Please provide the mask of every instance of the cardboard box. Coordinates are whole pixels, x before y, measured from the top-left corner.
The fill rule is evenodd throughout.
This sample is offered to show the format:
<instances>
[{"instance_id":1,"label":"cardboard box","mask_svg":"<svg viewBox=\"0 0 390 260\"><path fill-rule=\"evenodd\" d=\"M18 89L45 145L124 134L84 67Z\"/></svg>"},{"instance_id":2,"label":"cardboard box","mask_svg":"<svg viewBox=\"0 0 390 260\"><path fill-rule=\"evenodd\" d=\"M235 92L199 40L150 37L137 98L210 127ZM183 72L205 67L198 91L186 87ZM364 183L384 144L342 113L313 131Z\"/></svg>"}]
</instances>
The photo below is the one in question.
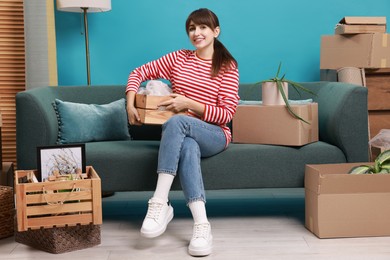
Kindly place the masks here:
<instances>
[{"instance_id":1,"label":"cardboard box","mask_svg":"<svg viewBox=\"0 0 390 260\"><path fill-rule=\"evenodd\" d=\"M173 111L157 110L145 109L137 108L137 110L141 120L141 123L146 124L157 125L161 125L165 123L169 118L176 114L177 113L171 112ZM186 114L184 113L179 113L182 114Z\"/></svg>"},{"instance_id":2,"label":"cardboard box","mask_svg":"<svg viewBox=\"0 0 390 260\"><path fill-rule=\"evenodd\" d=\"M343 17L336 26L335 30L335 34L347 34L368 33L386 33L386 17Z\"/></svg>"},{"instance_id":3,"label":"cardboard box","mask_svg":"<svg viewBox=\"0 0 390 260\"><path fill-rule=\"evenodd\" d=\"M169 96L155 96L140 94L136 94L135 99L135 107L139 108L148 109L154 109L154 110L158 109L158 105L163 102L169 100L173 98Z\"/></svg>"},{"instance_id":4,"label":"cardboard box","mask_svg":"<svg viewBox=\"0 0 390 260\"><path fill-rule=\"evenodd\" d=\"M306 165L305 174L305 227L320 238L353 237L378 236L390 236L390 174L369 174L353 175L347 174L352 167L364 164L372 164L367 162L365 163L325 164L311 165Z\"/></svg>"},{"instance_id":5,"label":"cardboard box","mask_svg":"<svg viewBox=\"0 0 390 260\"><path fill-rule=\"evenodd\" d=\"M233 143L240 143L266 144L283 145L299 146L318 141L318 103L311 103L302 105L291 105L292 109L301 117L310 123L310 125L295 118L289 113L284 105L278 106L250 105L239 105L232 122Z\"/></svg>"},{"instance_id":6,"label":"cardboard box","mask_svg":"<svg viewBox=\"0 0 390 260\"><path fill-rule=\"evenodd\" d=\"M344 67L371 68L385 68L390 67L390 38L389 34L379 33L373 34L364 34L342 35L325 35L321 37L320 65L320 69L338 69Z\"/></svg>"},{"instance_id":7,"label":"cardboard box","mask_svg":"<svg viewBox=\"0 0 390 260\"><path fill-rule=\"evenodd\" d=\"M164 107L159 107L158 105L163 102L173 98L169 96L152 96L140 94L136 94L135 101L135 105L141 119L141 123L146 124L157 125L161 125L165 123L168 119L177 113L170 111L164 110ZM187 114L185 113L178 113L181 114Z\"/></svg>"},{"instance_id":8,"label":"cardboard box","mask_svg":"<svg viewBox=\"0 0 390 260\"><path fill-rule=\"evenodd\" d=\"M96 225L102 224L101 186L101 180L92 166L87 166L87 172L88 178L79 180L59 181L31 183L19 183L19 179L32 172L36 174L37 170L19 170L15 171L15 199L17 214L17 231L26 231L29 229L34 229L58 227L95 224Z\"/></svg>"}]
</instances>

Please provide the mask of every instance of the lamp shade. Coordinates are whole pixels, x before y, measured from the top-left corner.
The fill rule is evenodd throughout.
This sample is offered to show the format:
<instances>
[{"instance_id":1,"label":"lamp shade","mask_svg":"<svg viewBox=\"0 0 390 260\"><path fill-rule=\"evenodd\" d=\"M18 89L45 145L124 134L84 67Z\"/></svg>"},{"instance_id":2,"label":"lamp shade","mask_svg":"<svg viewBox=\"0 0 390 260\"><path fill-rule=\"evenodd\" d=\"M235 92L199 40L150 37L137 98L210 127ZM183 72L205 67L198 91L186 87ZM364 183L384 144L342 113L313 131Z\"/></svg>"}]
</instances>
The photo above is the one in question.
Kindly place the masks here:
<instances>
[{"instance_id":1,"label":"lamp shade","mask_svg":"<svg viewBox=\"0 0 390 260\"><path fill-rule=\"evenodd\" d=\"M103 12L111 10L111 0L58 0L56 1L57 5L57 9L60 11L75 12L83 12L83 8L88 8L87 11L90 12Z\"/></svg>"}]
</instances>

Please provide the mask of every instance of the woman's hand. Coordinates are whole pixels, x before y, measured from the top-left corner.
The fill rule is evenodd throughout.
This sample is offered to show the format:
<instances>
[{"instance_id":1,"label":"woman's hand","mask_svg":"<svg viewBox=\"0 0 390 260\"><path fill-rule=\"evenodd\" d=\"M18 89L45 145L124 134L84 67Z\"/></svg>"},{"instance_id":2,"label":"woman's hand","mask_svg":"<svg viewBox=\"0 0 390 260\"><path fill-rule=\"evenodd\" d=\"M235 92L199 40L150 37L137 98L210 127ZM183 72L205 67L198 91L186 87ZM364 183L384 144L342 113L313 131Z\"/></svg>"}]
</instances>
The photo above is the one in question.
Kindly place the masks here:
<instances>
[{"instance_id":1,"label":"woman's hand","mask_svg":"<svg viewBox=\"0 0 390 260\"><path fill-rule=\"evenodd\" d=\"M130 125L142 125L139 115L136 108L133 106L128 105L127 108L128 120Z\"/></svg>"},{"instance_id":2,"label":"woman's hand","mask_svg":"<svg viewBox=\"0 0 390 260\"><path fill-rule=\"evenodd\" d=\"M134 104L135 92L130 92L130 90L127 94L126 99L127 97L127 104L126 108L128 117L128 121L130 125L142 125L137 109L134 106Z\"/></svg>"},{"instance_id":3,"label":"woman's hand","mask_svg":"<svg viewBox=\"0 0 390 260\"><path fill-rule=\"evenodd\" d=\"M176 94L171 94L170 97L174 97L173 98L166 101L160 103L159 106L165 106L165 109L168 110L172 111L176 113L185 111L189 109L189 104L191 100L188 98L182 95Z\"/></svg>"},{"instance_id":4,"label":"woman's hand","mask_svg":"<svg viewBox=\"0 0 390 260\"><path fill-rule=\"evenodd\" d=\"M191 99L179 94L172 94L169 96L173 98L171 99L160 103L159 106L163 106L167 107L164 109L172 111L176 113L185 111L190 110L194 112L200 116L202 116L204 112L204 105Z\"/></svg>"}]
</instances>

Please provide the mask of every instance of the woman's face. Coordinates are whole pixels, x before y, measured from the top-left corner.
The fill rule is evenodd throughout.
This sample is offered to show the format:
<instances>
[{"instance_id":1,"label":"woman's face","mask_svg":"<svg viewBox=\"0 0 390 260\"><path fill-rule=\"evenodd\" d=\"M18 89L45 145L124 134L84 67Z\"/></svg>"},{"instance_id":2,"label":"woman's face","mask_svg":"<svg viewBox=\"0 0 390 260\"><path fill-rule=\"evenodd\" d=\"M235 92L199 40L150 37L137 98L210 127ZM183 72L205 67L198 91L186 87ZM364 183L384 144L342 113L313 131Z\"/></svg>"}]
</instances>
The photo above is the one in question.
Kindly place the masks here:
<instances>
[{"instance_id":1,"label":"woman's face","mask_svg":"<svg viewBox=\"0 0 390 260\"><path fill-rule=\"evenodd\" d=\"M218 28L217 26L214 30L207 26L202 24L196 24L191 21L188 30L188 35L190 40L193 45L197 50L201 50L209 48L213 48L214 38L218 37L220 30L219 26Z\"/></svg>"}]
</instances>

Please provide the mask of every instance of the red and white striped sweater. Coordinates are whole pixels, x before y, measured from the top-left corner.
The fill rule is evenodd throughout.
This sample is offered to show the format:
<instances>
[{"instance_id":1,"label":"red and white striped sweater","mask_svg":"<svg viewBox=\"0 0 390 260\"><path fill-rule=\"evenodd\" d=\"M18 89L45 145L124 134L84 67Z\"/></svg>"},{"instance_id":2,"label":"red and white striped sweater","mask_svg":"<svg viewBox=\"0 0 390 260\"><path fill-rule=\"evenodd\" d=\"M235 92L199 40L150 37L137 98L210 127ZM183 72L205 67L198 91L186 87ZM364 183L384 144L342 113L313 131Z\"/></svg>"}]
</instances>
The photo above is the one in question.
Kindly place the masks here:
<instances>
[{"instance_id":1,"label":"red and white striped sweater","mask_svg":"<svg viewBox=\"0 0 390 260\"><path fill-rule=\"evenodd\" d=\"M168 54L156 60L150 62L136 69L130 73L127 84L126 92L131 91L137 92L141 83L147 80L161 79L165 79L171 82L173 92L187 97L205 105L204 115L201 119L207 122L220 126L223 130L226 136L227 144L231 142L231 133L226 124L231 121L235 113L239 98L238 94L239 78L238 68L232 65L229 69L221 69L217 77L211 77L211 60L204 60L198 57L194 50L180 50ZM197 114L189 112L189 116L199 117Z\"/></svg>"}]
</instances>

